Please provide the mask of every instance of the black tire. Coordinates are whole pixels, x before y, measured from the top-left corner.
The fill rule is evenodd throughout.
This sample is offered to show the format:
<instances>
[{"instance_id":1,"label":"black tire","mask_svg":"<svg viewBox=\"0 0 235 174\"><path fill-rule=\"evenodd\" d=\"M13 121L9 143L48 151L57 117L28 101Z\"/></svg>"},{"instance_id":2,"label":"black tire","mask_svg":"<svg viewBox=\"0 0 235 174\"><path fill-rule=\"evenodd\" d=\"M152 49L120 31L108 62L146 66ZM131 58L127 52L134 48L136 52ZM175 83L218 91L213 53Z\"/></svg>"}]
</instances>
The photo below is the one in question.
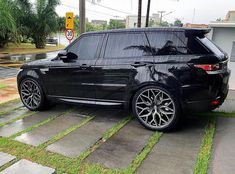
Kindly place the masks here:
<instances>
[{"instance_id":1,"label":"black tire","mask_svg":"<svg viewBox=\"0 0 235 174\"><path fill-rule=\"evenodd\" d=\"M147 86L143 88L142 88L138 91L135 94L132 101L132 111L135 117L137 117L138 121L146 128L151 130L158 131L166 132L174 130L177 126L179 122L181 113L180 105L178 101L175 96L166 89L156 86ZM162 122L163 119L167 123L160 125L161 121ZM148 95L150 96L145 97L143 96ZM152 97L150 93L150 91L152 93ZM142 108L145 106L147 108ZM168 122L166 121L168 118ZM161 96L158 95L163 95Z\"/></svg>"},{"instance_id":2,"label":"black tire","mask_svg":"<svg viewBox=\"0 0 235 174\"><path fill-rule=\"evenodd\" d=\"M32 111L38 111L46 109L46 100L45 95L43 91L41 86L40 85L35 79L31 78L24 78L20 83L19 88L19 92L21 100L25 107ZM27 95L26 96L27 91L26 93L27 83L28 85L28 90L29 90ZM29 98L31 97L32 98L27 100L28 95L30 95ZM29 104L30 102L30 99L33 104ZM30 87L30 83L32 86ZM34 88L32 89L29 88L31 88ZM39 99L40 97L40 101ZM29 102L27 102L28 100Z\"/></svg>"}]
</instances>

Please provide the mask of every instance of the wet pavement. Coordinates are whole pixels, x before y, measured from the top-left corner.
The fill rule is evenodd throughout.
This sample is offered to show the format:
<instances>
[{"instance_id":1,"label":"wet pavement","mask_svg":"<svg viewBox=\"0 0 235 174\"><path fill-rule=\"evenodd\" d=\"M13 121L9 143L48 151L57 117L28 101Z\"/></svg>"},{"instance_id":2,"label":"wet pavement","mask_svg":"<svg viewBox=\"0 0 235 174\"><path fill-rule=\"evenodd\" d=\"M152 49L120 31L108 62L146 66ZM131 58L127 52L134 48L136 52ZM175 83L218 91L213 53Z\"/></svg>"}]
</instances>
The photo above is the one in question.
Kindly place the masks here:
<instances>
[{"instance_id":1,"label":"wet pavement","mask_svg":"<svg viewBox=\"0 0 235 174\"><path fill-rule=\"evenodd\" d=\"M218 118L217 121L217 126L215 134L213 149L212 154L210 161L209 167L208 174L234 174L235 168L235 152L234 148L235 140L235 118Z\"/></svg>"},{"instance_id":2,"label":"wet pavement","mask_svg":"<svg viewBox=\"0 0 235 174\"><path fill-rule=\"evenodd\" d=\"M17 74L19 70L15 69L16 68L2 67L0 66L0 79L6 79L7 78L16 77ZM0 64L1 65L1 62Z\"/></svg>"},{"instance_id":3,"label":"wet pavement","mask_svg":"<svg viewBox=\"0 0 235 174\"><path fill-rule=\"evenodd\" d=\"M34 163L30 161L23 159L21 160L7 168L1 172L0 173L1 174L53 174L55 171L55 169L54 169L40 165L41 164Z\"/></svg>"},{"instance_id":4,"label":"wet pavement","mask_svg":"<svg viewBox=\"0 0 235 174\"><path fill-rule=\"evenodd\" d=\"M8 163L16 158L16 157L6 153L0 152L0 167Z\"/></svg>"},{"instance_id":5,"label":"wet pavement","mask_svg":"<svg viewBox=\"0 0 235 174\"><path fill-rule=\"evenodd\" d=\"M137 173L140 174L160 174L164 173L171 174L193 174L194 168L201 143L204 133L204 129L206 125L207 121L206 119L198 118L190 118L184 125L182 129L172 133L166 133L161 136L160 142L156 144L151 152L147 158L143 161L142 165L138 168Z\"/></svg>"},{"instance_id":6,"label":"wet pavement","mask_svg":"<svg viewBox=\"0 0 235 174\"><path fill-rule=\"evenodd\" d=\"M72 106L60 104L47 111L34 113L21 106L21 101L13 101L15 102L0 105L0 110L10 111L0 116L0 123L5 123L26 114L33 114L31 115L0 127L0 136L10 136L28 129L29 131L19 135L14 140L30 145L37 146L47 142L72 127L79 125L89 117L94 117L91 120L63 136L43 149L46 151L54 152L72 158L77 157L98 142L100 143L99 147L92 152L84 161L87 164L99 164L104 167L115 169L126 169L142 151L149 139L153 134L153 132L145 129L134 119L125 125L106 141L101 141L102 136L115 125L128 116L119 108L103 107L78 105L80 106ZM138 168L136 172L141 174L148 173L172 173L176 174L187 173L193 173L197 157L204 133L207 120L204 118L192 117L183 124L182 128L174 132L168 133L163 133L159 141L153 148ZM229 174L235 172L234 160L235 162L235 151L233 148L235 137L235 118L218 118L213 149L208 172L212 174L223 173ZM56 169L49 168L26 160L21 160L18 162L14 162L6 169L1 173L15 173L19 174L24 173L33 173L47 174L54 173ZM16 158L4 153L0 153L0 164L4 165ZM235 91L230 91L227 101L235 99ZM32 127L48 119L52 120L40 126L30 129ZM230 109L235 107L235 103L228 105L225 102L225 107ZM14 106L21 107L14 110Z\"/></svg>"},{"instance_id":7,"label":"wet pavement","mask_svg":"<svg viewBox=\"0 0 235 174\"><path fill-rule=\"evenodd\" d=\"M114 110L109 110L105 109L103 110L96 110L94 114L95 118L85 125L72 132L60 140L50 145L46 148L49 151L59 153L66 156L71 157L76 157L78 156L84 151L93 145L101 138L104 133L122 119L121 114Z\"/></svg>"},{"instance_id":8,"label":"wet pavement","mask_svg":"<svg viewBox=\"0 0 235 174\"><path fill-rule=\"evenodd\" d=\"M37 146L49 140L54 136L66 129L77 124L81 123L86 117L79 115L79 112L76 112L74 111L65 115L59 116L61 117L56 118L47 124L44 125L34 129L31 131L23 134L15 138L15 140L28 144L35 146Z\"/></svg>"},{"instance_id":9,"label":"wet pavement","mask_svg":"<svg viewBox=\"0 0 235 174\"><path fill-rule=\"evenodd\" d=\"M137 154L144 148L144 146L150 137L153 133L153 131L151 131L147 130L140 125L136 120L133 120L126 125L116 134L112 137L105 143L91 154L85 161L90 163L94 163L102 165L109 168L117 168L121 169L128 167L128 166L132 161Z\"/></svg>"}]
</instances>

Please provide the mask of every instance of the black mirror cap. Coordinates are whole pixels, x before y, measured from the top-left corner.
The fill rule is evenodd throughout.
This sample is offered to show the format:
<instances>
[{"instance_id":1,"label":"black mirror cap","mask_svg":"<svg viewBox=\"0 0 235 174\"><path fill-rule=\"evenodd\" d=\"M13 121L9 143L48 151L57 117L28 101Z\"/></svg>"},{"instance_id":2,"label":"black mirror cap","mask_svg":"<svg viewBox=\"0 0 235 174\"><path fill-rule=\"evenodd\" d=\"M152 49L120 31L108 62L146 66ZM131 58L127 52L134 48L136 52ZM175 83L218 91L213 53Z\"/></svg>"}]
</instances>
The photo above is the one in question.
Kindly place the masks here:
<instances>
[{"instance_id":1,"label":"black mirror cap","mask_svg":"<svg viewBox=\"0 0 235 174\"><path fill-rule=\"evenodd\" d=\"M62 50L58 53L58 57L61 59L67 59L68 58L67 53L67 51L66 50Z\"/></svg>"},{"instance_id":2,"label":"black mirror cap","mask_svg":"<svg viewBox=\"0 0 235 174\"><path fill-rule=\"evenodd\" d=\"M72 59L73 60L78 58L77 54L76 54L72 52L68 52L67 55L68 59Z\"/></svg>"}]
</instances>

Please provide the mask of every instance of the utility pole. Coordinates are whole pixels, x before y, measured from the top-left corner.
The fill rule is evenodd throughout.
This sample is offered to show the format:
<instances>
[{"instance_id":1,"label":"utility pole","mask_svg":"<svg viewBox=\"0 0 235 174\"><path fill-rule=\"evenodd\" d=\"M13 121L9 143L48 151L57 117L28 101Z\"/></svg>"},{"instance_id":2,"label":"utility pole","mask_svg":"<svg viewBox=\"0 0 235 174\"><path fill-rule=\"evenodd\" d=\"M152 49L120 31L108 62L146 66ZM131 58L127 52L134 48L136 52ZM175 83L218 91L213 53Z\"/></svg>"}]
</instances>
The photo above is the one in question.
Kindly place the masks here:
<instances>
[{"instance_id":1,"label":"utility pole","mask_svg":"<svg viewBox=\"0 0 235 174\"><path fill-rule=\"evenodd\" d=\"M149 23L149 18L150 8L151 0L148 0L147 8L146 21L146 27L148 27Z\"/></svg>"},{"instance_id":2,"label":"utility pole","mask_svg":"<svg viewBox=\"0 0 235 174\"><path fill-rule=\"evenodd\" d=\"M86 27L84 26L86 25L85 18L86 20L85 13L85 0L79 0L79 12L80 26L80 34L84 33L86 31Z\"/></svg>"},{"instance_id":3,"label":"utility pole","mask_svg":"<svg viewBox=\"0 0 235 174\"><path fill-rule=\"evenodd\" d=\"M137 27L140 28L141 28L141 23L142 9L142 0L139 0L138 3L138 20Z\"/></svg>"},{"instance_id":4,"label":"utility pole","mask_svg":"<svg viewBox=\"0 0 235 174\"><path fill-rule=\"evenodd\" d=\"M159 14L160 12L160 27L162 23L163 13L165 13L165 11L158 11Z\"/></svg>"}]
</instances>

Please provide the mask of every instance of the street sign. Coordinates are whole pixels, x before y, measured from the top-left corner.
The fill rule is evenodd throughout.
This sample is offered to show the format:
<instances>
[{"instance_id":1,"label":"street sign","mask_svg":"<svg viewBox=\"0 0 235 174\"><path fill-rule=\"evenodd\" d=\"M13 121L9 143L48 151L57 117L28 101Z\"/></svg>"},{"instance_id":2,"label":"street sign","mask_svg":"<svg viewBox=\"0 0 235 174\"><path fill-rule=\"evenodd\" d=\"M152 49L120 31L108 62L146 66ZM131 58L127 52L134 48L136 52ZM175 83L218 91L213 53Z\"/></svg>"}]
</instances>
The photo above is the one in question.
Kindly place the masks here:
<instances>
[{"instance_id":1,"label":"street sign","mask_svg":"<svg viewBox=\"0 0 235 174\"><path fill-rule=\"evenodd\" d=\"M66 15L66 29L74 29L74 16L73 12L67 12Z\"/></svg>"},{"instance_id":2,"label":"street sign","mask_svg":"<svg viewBox=\"0 0 235 174\"><path fill-rule=\"evenodd\" d=\"M69 41L70 43L71 41L74 37L74 31L71 29L66 29L65 34L66 37Z\"/></svg>"}]
</instances>

